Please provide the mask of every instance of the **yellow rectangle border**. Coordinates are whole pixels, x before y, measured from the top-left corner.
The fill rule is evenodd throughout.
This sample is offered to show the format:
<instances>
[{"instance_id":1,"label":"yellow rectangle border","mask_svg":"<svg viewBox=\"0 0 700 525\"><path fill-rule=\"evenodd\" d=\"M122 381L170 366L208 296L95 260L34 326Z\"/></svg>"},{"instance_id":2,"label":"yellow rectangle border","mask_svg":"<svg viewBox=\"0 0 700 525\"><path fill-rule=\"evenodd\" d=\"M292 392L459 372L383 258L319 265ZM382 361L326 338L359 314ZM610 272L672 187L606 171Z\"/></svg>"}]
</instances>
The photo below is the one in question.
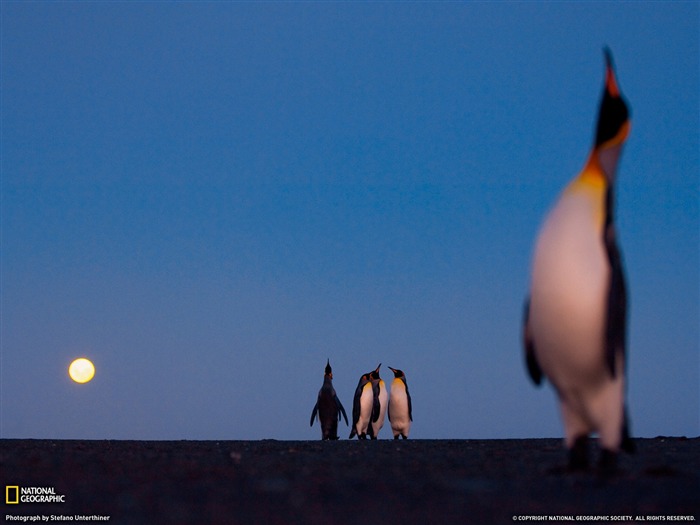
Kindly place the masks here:
<instances>
[{"instance_id":1,"label":"yellow rectangle border","mask_svg":"<svg viewBox=\"0 0 700 525\"><path fill-rule=\"evenodd\" d=\"M19 502L19 486L6 486L6 504L18 504ZM10 501L10 489L14 489L15 491L15 497L14 501Z\"/></svg>"}]
</instances>

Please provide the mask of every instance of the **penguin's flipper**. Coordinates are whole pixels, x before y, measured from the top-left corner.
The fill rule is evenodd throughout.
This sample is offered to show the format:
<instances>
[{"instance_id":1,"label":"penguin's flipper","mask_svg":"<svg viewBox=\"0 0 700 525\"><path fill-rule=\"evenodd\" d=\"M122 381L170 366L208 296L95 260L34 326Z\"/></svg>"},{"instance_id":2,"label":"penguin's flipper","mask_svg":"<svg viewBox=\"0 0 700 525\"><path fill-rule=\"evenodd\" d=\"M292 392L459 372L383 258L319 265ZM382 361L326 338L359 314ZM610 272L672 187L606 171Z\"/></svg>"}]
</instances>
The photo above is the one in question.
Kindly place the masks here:
<instances>
[{"instance_id":1,"label":"penguin's flipper","mask_svg":"<svg viewBox=\"0 0 700 525\"><path fill-rule=\"evenodd\" d=\"M371 417L371 422L375 422L379 419L380 412L379 391L380 391L378 381L372 385L373 395L373 403Z\"/></svg>"},{"instance_id":2,"label":"penguin's flipper","mask_svg":"<svg viewBox=\"0 0 700 525\"><path fill-rule=\"evenodd\" d=\"M338 417L338 421L342 420L341 419L341 413L344 418L347 426L349 424L348 421L347 415L344 408L336 394L334 397L334 399L337 407L339 411Z\"/></svg>"},{"instance_id":3,"label":"penguin's flipper","mask_svg":"<svg viewBox=\"0 0 700 525\"><path fill-rule=\"evenodd\" d=\"M402 377L401 380L403 381L405 388L407 398L409 418L411 422L412 420L412 403L411 398L408 387L405 377Z\"/></svg>"},{"instance_id":4,"label":"penguin's flipper","mask_svg":"<svg viewBox=\"0 0 700 525\"><path fill-rule=\"evenodd\" d=\"M536 359L534 342L530 331L529 322L530 298L528 297L525 302L523 317L523 333L522 333L527 369L530 377L536 385L540 385L542 381L542 371Z\"/></svg>"},{"instance_id":5,"label":"penguin's flipper","mask_svg":"<svg viewBox=\"0 0 700 525\"><path fill-rule=\"evenodd\" d=\"M362 392L362 386L358 385L353 400L353 408L352 412L353 424L353 429L359 420L361 411L360 400Z\"/></svg>"},{"instance_id":6,"label":"penguin's flipper","mask_svg":"<svg viewBox=\"0 0 700 525\"><path fill-rule=\"evenodd\" d=\"M631 454L635 452L636 446L631 436L628 415L627 411L627 407L625 407L624 414L622 433L622 437L621 448L626 452Z\"/></svg>"},{"instance_id":7,"label":"penguin's flipper","mask_svg":"<svg viewBox=\"0 0 700 525\"><path fill-rule=\"evenodd\" d=\"M349 438L352 439L353 435L357 435L357 424L360 418L361 412L361 404L360 404L363 388L365 383L362 381L366 378L363 376L360 380L356 389L353 400L353 405L352 416L353 420L351 433Z\"/></svg>"},{"instance_id":8,"label":"penguin's flipper","mask_svg":"<svg viewBox=\"0 0 700 525\"><path fill-rule=\"evenodd\" d=\"M625 358L627 313L627 296L624 273L621 255L617 245L614 225L612 221L612 187L609 187L606 196L606 210L605 245L611 268L610 286L608 291L605 336L605 358L608 369L612 377L616 377L616 364L618 355Z\"/></svg>"},{"instance_id":9,"label":"penguin's flipper","mask_svg":"<svg viewBox=\"0 0 700 525\"><path fill-rule=\"evenodd\" d=\"M411 397L408 391L408 387L406 385L406 392L408 404L408 409L409 417L410 421L413 421L412 416L412 404Z\"/></svg>"},{"instance_id":10,"label":"penguin's flipper","mask_svg":"<svg viewBox=\"0 0 700 525\"><path fill-rule=\"evenodd\" d=\"M313 426L314 420L316 417L318 409L318 401L313 408L310 421L310 426Z\"/></svg>"}]
</instances>

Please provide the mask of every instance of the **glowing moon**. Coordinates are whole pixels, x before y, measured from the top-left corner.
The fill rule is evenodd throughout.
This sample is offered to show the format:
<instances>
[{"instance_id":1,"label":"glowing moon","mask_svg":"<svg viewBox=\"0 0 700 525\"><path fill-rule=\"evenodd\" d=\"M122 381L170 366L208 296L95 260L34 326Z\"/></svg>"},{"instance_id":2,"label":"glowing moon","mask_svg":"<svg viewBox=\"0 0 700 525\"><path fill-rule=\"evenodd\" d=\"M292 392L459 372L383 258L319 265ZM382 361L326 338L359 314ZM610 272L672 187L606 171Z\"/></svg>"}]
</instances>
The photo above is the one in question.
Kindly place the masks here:
<instances>
[{"instance_id":1,"label":"glowing moon","mask_svg":"<svg viewBox=\"0 0 700 525\"><path fill-rule=\"evenodd\" d=\"M69 366L68 372L72 380L78 383L88 383L93 377L95 372L95 368L92 362L85 358L77 358Z\"/></svg>"}]
</instances>

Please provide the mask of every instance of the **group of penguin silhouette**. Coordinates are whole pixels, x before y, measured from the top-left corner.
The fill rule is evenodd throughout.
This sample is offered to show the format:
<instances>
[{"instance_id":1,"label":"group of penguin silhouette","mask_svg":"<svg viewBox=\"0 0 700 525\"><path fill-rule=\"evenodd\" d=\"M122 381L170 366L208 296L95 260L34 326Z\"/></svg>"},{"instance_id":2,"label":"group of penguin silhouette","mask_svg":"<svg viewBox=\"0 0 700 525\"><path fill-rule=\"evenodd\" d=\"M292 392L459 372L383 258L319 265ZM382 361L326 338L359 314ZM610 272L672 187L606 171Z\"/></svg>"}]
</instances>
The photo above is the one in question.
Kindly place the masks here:
<instances>
[{"instance_id":1,"label":"group of penguin silhouette","mask_svg":"<svg viewBox=\"0 0 700 525\"><path fill-rule=\"evenodd\" d=\"M377 439L387 414L391 424L394 439L402 438L407 440L412 420L412 405L405 374L400 370L389 367L394 374L389 396L384 382L379 375L380 363L375 370L362 374L358 383L353 400L353 421L349 440L356 436L360 439ZM342 415L348 425L347 414L332 385L332 368L328 359L325 369L324 380L311 415L310 425L312 426L317 416L320 423L323 440L338 440L337 428Z\"/></svg>"},{"instance_id":2,"label":"group of penguin silhouette","mask_svg":"<svg viewBox=\"0 0 700 525\"><path fill-rule=\"evenodd\" d=\"M614 469L619 451L633 452L634 444L630 437L625 399L627 295L622 259L616 236L614 216L614 190L618 160L630 129L629 109L619 89L610 50L605 48L605 76L593 146L583 169L567 186L543 223L535 245L529 296L525 302L522 336L527 371L534 384L540 385L545 376L552 384L559 400L570 469L585 469L589 463L588 440L596 432L601 450L599 461L602 469ZM354 398L352 436L375 438L383 422L386 399L378 369L362 376ZM403 373L397 370L392 388L390 417L395 437L407 437L411 418L411 405ZM332 388L330 365L312 419L318 408L324 439L336 438L339 413L345 414Z\"/></svg>"}]
</instances>

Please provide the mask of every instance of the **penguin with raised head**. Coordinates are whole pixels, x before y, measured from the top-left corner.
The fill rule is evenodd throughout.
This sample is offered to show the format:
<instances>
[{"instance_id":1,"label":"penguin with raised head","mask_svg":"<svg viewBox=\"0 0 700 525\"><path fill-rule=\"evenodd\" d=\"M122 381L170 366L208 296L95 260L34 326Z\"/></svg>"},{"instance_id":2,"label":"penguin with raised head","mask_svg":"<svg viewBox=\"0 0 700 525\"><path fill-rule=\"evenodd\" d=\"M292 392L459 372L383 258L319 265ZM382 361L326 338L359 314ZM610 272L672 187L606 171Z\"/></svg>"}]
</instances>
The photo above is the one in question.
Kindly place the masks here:
<instances>
[{"instance_id":1,"label":"penguin with raised head","mask_svg":"<svg viewBox=\"0 0 700 525\"><path fill-rule=\"evenodd\" d=\"M625 399L627 296L622 259L617 240L614 216L614 192L616 171L622 148L630 129L629 109L618 88L611 52L605 48L605 81L599 112L594 144L582 171L569 183L541 227L534 251L529 299L525 303L523 338L527 369L533 382L539 386L544 376L552 383L559 399L571 470L588 467L588 437L597 432L601 449L600 466L605 473L614 470L619 450L632 451L634 447L627 422Z\"/></svg>"},{"instance_id":2,"label":"penguin with raised head","mask_svg":"<svg viewBox=\"0 0 700 525\"><path fill-rule=\"evenodd\" d=\"M349 439L357 435L358 439L366 439L369 425L373 410L374 399L373 386L370 380L370 376L371 372L367 372L360 377L354 396L353 403L353 422Z\"/></svg>"},{"instance_id":3,"label":"penguin with raised head","mask_svg":"<svg viewBox=\"0 0 700 525\"><path fill-rule=\"evenodd\" d=\"M388 412L388 417L392 428L394 439L402 438L407 440L412 420L412 405L410 393L409 394L405 373L401 370L388 367L394 374L394 378L391 385L390 392Z\"/></svg>"},{"instance_id":4,"label":"penguin with raised head","mask_svg":"<svg viewBox=\"0 0 700 525\"><path fill-rule=\"evenodd\" d=\"M325 368L324 381L318 395L317 401L312 411L310 425L312 426L317 415L321 426L322 440L338 440L337 427L342 415L348 425L348 419L344 408L337 395L332 383L333 376L332 369L328 360Z\"/></svg>"},{"instance_id":5,"label":"penguin with raised head","mask_svg":"<svg viewBox=\"0 0 700 525\"><path fill-rule=\"evenodd\" d=\"M373 398L373 404L371 420L368 430L368 434L371 439L377 439L379 431L383 426L388 406L388 396L385 383L381 378L379 374L380 363L376 369L370 373L370 380L372 384Z\"/></svg>"}]
</instances>

